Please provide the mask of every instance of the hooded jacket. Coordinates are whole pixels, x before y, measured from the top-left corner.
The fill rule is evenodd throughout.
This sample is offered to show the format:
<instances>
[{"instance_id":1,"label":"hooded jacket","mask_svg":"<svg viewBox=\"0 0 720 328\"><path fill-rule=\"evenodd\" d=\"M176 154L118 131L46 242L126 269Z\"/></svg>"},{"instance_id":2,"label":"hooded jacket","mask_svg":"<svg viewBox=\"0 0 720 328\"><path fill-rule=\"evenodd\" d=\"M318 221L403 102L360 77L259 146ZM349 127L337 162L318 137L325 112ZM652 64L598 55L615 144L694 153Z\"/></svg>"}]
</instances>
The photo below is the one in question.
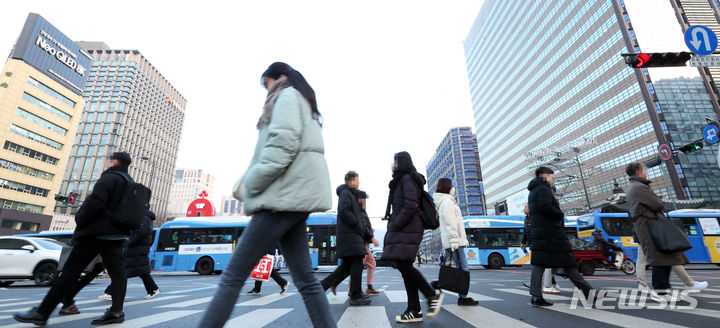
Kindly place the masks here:
<instances>
[{"instance_id":1,"label":"hooded jacket","mask_svg":"<svg viewBox=\"0 0 720 328\"><path fill-rule=\"evenodd\" d=\"M453 196L445 193L435 192L433 198L439 216L441 241L443 249L450 249L453 244L457 244L458 247L465 247L469 245L464 228L462 213Z\"/></svg>"},{"instance_id":2,"label":"hooded jacket","mask_svg":"<svg viewBox=\"0 0 720 328\"><path fill-rule=\"evenodd\" d=\"M393 261L414 261L419 249L419 246L422 240L424 230L422 221L418 213L419 200L421 188L419 181L424 183L424 179L419 173L408 173L400 177L398 184L392 192L392 212L387 226L387 230L384 241L382 260Z\"/></svg>"},{"instance_id":3,"label":"hooded jacket","mask_svg":"<svg viewBox=\"0 0 720 328\"><path fill-rule=\"evenodd\" d=\"M561 210L549 183L540 177L535 177L528 185L529 194L528 199L530 213L531 235L531 248L532 252L531 261L532 264L550 268L563 267L574 267L578 265L573 254L571 245L569 239L564 230L564 214Z\"/></svg>"},{"instance_id":4,"label":"hooded jacket","mask_svg":"<svg viewBox=\"0 0 720 328\"><path fill-rule=\"evenodd\" d=\"M82 205L75 216L76 227L74 237L113 235L117 236L122 235L129 236L131 231L115 227L112 223L111 218L113 212L122 198L127 182L121 175L115 172L122 172L127 173L129 167L121 165L109 168L103 172L94 186L91 194L87 196Z\"/></svg>"},{"instance_id":5,"label":"hooded jacket","mask_svg":"<svg viewBox=\"0 0 720 328\"><path fill-rule=\"evenodd\" d=\"M335 190L339 198L337 212L337 236L336 253L338 257L363 256L367 254L365 246L365 228L362 216L363 214L357 199L357 189L350 188L347 184L342 184Z\"/></svg>"}]
</instances>

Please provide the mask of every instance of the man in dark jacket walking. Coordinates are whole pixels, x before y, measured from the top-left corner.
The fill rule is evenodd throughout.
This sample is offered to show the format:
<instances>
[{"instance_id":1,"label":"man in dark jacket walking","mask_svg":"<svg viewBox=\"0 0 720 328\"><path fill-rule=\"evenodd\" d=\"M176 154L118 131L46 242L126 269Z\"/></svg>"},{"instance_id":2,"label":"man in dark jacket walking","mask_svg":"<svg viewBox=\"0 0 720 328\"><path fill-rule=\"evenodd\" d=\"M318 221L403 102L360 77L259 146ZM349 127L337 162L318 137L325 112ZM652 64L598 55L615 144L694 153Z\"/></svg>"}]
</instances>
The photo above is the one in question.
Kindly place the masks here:
<instances>
[{"instance_id":1,"label":"man in dark jacket walking","mask_svg":"<svg viewBox=\"0 0 720 328\"><path fill-rule=\"evenodd\" d=\"M57 281L50 289L39 307L33 308L29 311L15 314L14 319L20 322L45 325L49 316L64 296L70 292L77 282L82 272L95 257L99 253L113 283L112 297L113 301L112 305L102 317L92 321L92 324L101 324L120 323L124 321L123 304L126 291L126 282L123 251L123 245L130 235L130 231L114 226L111 217L121 199L127 183L122 174L126 174L131 161L130 154L123 152L116 152L110 158L108 166L94 186L92 193L87 197L75 216L76 226L74 236L76 243L65 264L63 271Z\"/></svg>"},{"instance_id":2,"label":"man in dark jacket walking","mask_svg":"<svg viewBox=\"0 0 720 328\"><path fill-rule=\"evenodd\" d=\"M651 181L647 180L647 173L644 167L638 163L631 163L626 168L630 183L627 189L626 197L629 207L630 217L633 221L633 227L643 252L647 259L647 263L652 266L652 284L655 291L661 295L665 294L664 290L672 288L668 278L673 265L683 265L688 263L687 258L683 252L662 252L658 250L650 233L649 225L654 221L667 219L663 214L664 203L650 188Z\"/></svg>"},{"instance_id":3,"label":"man in dark jacket walking","mask_svg":"<svg viewBox=\"0 0 720 328\"><path fill-rule=\"evenodd\" d=\"M564 214L561 210L557 201L553 194L554 173L549 167L540 167L535 172L535 177L528 185L529 194L528 199L531 224L531 247L532 253L531 262L532 266L530 295L532 295L531 302L532 306L549 306L553 304L543 299L542 284L542 279L545 268L563 268L574 285L580 289L587 299L592 288L584 279L577 269L577 264L568 238L564 231Z\"/></svg>"},{"instance_id":4,"label":"man in dark jacket walking","mask_svg":"<svg viewBox=\"0 0 720 328\"><path fill-rule=\"evenodd\" d=\"M148 294L143 299L152 299L160 293L159 288L153 279L150 274L151 270L148 257L153 240L152 236L153 232L153 222L156 218L155 214L149 209L144 217L140 227L132 232L125 246L125 260L126 278L140 277ZM112 300L112 294L113 285L112 283L106 288L105 293L98 298L108 300Z\"/></svg>"},{"instance_id":5,"label":"man in dark jacket walking","mask_svg":"<svg viewBox=\"0 0 720 328\"><path fill-rule=\"evenodd\" d=\"M351 295L350 305L367 305L371 303L370 299L363 297L362 288L362 261L367 252L365 245L365 228L361 217L362 213L357 197L359 184L359 177L356 172L350 171L345 176L345 183L337 188L337 194L339 198L337 214L337 240L336 255L343 260L335 271L321 281L324 290L337 285L350 275L351 279Z\"/></svg>"}]
</instances>

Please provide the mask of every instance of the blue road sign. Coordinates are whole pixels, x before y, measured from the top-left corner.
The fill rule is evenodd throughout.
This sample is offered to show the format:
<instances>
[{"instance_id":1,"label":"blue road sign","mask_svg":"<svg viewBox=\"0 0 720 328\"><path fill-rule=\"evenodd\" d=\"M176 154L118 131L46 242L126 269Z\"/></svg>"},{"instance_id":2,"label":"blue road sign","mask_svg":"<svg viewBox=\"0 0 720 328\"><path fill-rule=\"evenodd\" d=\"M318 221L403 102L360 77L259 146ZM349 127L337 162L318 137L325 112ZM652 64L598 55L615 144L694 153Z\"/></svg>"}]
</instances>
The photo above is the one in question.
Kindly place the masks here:
<instances>
[{"instance_id":1,"label":"blue road sign","mask_svg":"<svg viewBox=\"0 0 720 328\"><path fill-rule=\"evenodd\" d=\"M711 124L706 126L703 130L703 134L705 141L712 144L717 143L720 139L720 131L718 127L714 125Z\"/></svg>"},{"instance_id":2,"label":"blue road sign","mask_svg":"<svg viewBox=\"0 0 720 328\"><path fill-rule=\"evenodd\" d=\"M699 25L694 25L687 29L685 33L685 42L688 48L694 53L698 55L704 56L712 54L717 49L718 43L718 39L714 32L705 26Z\"/></svg>"}]
</instances>

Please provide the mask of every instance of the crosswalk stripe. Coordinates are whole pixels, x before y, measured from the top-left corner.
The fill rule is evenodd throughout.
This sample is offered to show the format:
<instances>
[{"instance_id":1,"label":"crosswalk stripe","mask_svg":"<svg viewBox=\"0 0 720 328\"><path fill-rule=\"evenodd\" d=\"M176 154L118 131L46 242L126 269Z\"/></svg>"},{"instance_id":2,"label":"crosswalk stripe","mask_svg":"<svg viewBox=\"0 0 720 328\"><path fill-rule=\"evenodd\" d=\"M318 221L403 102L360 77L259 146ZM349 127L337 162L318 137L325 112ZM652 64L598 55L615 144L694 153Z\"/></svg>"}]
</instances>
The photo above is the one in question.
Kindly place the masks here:
<instances>
[{"instance_id":1,"label":"crosswalk stripe","mask_svg":"<svg viewBox=\"0 0 720 328\"><path fill-rule=\"evenodd\" d=\"M0 320L4 320L7 319L12 318L12 316L6 315L2 316L0 316Z\"/></svg>"},{"instance_id":2,"label":"crosswalk stripe","mask_svg":"<svg viewBox=\"0 0 720 328\"><path fill-rule=\"evenodd\" d=\"M24 298L13 298L9 299L0 299L0 303L3 302L8 302L20 300L24 300Z\"/></svg>"},{"instance_id":3,"label":"crosswalk stripe","mask_svg":"<svg viewBox=\"0 0 720 328\"><path fill-rule=\"evenodd\" d=\"M391 303L394 303L407 302L407 295L406 291L402 290L403 291L384 291L384 293Z\"/></svg>"},{"instance_id":4,"label":"crosswalk stripe","mask_svg":"<svg viewBox=\"0 0 720 328\"><path fill-rule=\"evenodd\" d=\"M361 307L348 307L344 312L337 324L338 328L346 328L379 327L391 327L385 308L382 306L365 306Z\"/></svg>"},{"instance_id":5,"label":"crosswalk stripe","mask_svg":"<svg viewBox=\"0 0 720 328\"><path fill-rule=\"evenodd\" d=\"M37 299L39 300L32 300L28 301L20 302L5 304L0 304L0 308L3 307L8 307L21 305L32 304L38 303L39 304L41 300Z\"/></svg>"},{"instance_id":6,"label":"crosswalk stripe","mask_svg":"<svg viewBox=\"0 0 720 328\"><path fill-rule=\"evenodd\" d=\"M720 299L720 295L716 295L699 293L691 293L693 294L689 294L693 297L707 298L714 299Z\"/></svg>"},{"instance_id":7,"label":"crosswalk stripe","mask_svg":"<svg viewBox=\"0 0 720 328\"><path fill-rule=\"evenodd\" d=\"M196 314L202 312L202 310L191 310L187 311L169 311L125 321L124 323L120 324L115 324L109 325L106 327L131 328L139 328L146 327L162 323L168 321Z\"/></svg>"},{"instance_id":8,"label":"crosswalk stripe","mask_svg":"<svg viewBox=\"0 0 720 328\"><path fill-rule=\"evenodd\" d=\"M82 313L76 315L60 317L51 317L47 322L53 325L57 324L75 321L87 319L94 317L100 317L103 313ZM24 323L18 323L11 325L3 326L3 328L15 328L28 327L32 324Z\"/></svg>"},{"instance_id":9,"label":"crosswalk stripe","mask_svg":"<svg viewBox=\"0 0 720 328\"><path fill-rule=\"evenodd\" d=\"M265 326L293 310L292 308L280 308L276 309L260 309L249 312L234 318L226 323L224 327L260 328Z\"/></svg>"},{"instance_id":10,"label":"crosswalk stripe","mask_svg":"<svg viewBox=\"0 0 720 328\"><path fill-rule=\"evenodd\" d=\"M295 293L286 293L283 295L277 293L247 301L242 303L236 304L236 306L263 306L268 304L290 296L295 295Z\"/></svg>"},{"instance_id":11,"label":"crosswalk stripe","mask_svg":"<svg viewBox=\"0 0 720 328\"><path fill-rule=\"evenodd\" d=\"M502 314L480 306L466 307L462 307L455 305L444 305L442 308L475 327L480 327L480 323L492 323L492 327L508 328L521 327L535 327L524 322Z\"/></svg>"},{"instance_id":12,"label":"crosswalk stripe","mask_svg":"<svg viewBox=\"0 0 720 328\"><path fill-rule=\"evenodd\" d=\"M187 295L174 295L176 296L171 296L159 297L148 300L140 300L129 302L124 303L124 307L140 304L146 304L156 302L169 300L183 297L187 297ZM93 307L85 309L86 310L103 310L107 308L109 306L104 305L102 306Z\"/></svg>"},{"instance_id":13,"label":"crosswalk stripe","mask_svg":"<svg viewBox=\"0 0 720 328\"><path fill-rule=\"evenodd\" d=\"M76 307L78 305L93 303L106 302L108 302L109 305L109 301L102 300L96 299L92 299L90 300L75 302ZM1 310L0 311L1 312L18 312L27 310L26 306L22 308L9 309Z\"/></svg>"},{"instance_id":14,"label":"crosswalk stripe","mask_svg":"<svg viewBox=\"0 0 720 328\"><path fill-rule=\"evenodd\" d=\"M182 293L198 291L210 289L214 289L218 287L217 285L211 285L213 286L208 286L204 287L189 289L173 291L165 293L166 294L178 294Z\"/></svg>"},{"instance_id":15,"label":"crosswalk stripe","mask_svg":"<svg viewBox=\"0 0 720 328\"><path fill-rule=\"evenodd\" d=\"M347 298L346 296L342 295L342 293L339 294L341 295L334 295L331 293L326 293L327 297L330 304L343 304L346 302Z\"/></svg>"},{"instance_id":16,"label":"crosswalk stripe","mask_svg":"<svg viewBox=\"0 0 720 328\"><path fill-rule=\"evenodd\" d=\"M581 304L575 309L570 309L570 304L560 303L556 303L552 306L542 307L542 309L550 310L596 321L606 323L608 322L608 318L612 318L613 322L617 322L622 324L622 327L633 328L645 328L649 327L658 328L672 328L685 327L674 324L670 324L659 321L613 312L594 309L585 309Z\"/></svg>"},{"instance_id":17,"label":"crosswalk stripe","mask_svg":"<svg viewBox=\"0 0 720 328\"><path fill-rule=\"evenodd\" d=\"M479 294L470 292L467 296L473 298L474 300L481 301L501 301L501 299L496 298ZM445 294L452 295L457 297L458 295L457 293L445 290L441 291Z\"/></svg>"},{"instance_id":18,"label":"crosswalk stripe","mask_svg":"<svg viewBox=\"0 0 720 328\"><path fill-rule=\"evenodd\" d=\"M188 301L166 305L155 307L158 308L180 308L185 307L192 306L209 302L213 299L212 295L211 297L207 297Z\"/></svg>"},{"instance_id":19,"label":"crosswalk stripe","mask_svg":"<svg viewBox=\"0 0 720 328\"><path fill-rule=\"evenodd\" d=\"M509 289L505 288L507 289L495 289L495 290L508 293L530 297L529 290ZM566 296L565 296L549 294L543 294L543 298L551 300L566 300L570 298Z\"/></svg>"}]
</instances>

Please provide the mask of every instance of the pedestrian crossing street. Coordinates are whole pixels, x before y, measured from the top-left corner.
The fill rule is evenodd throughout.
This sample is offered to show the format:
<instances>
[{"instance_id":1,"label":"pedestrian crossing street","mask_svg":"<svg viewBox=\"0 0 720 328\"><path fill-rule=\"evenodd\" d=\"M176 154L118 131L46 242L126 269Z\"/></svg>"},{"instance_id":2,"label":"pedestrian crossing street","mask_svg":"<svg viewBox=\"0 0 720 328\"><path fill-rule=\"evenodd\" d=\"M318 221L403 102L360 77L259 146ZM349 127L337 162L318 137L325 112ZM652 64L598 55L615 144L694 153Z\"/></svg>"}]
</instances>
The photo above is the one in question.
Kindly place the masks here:
<instances>
[{"instance_id":1,"label":"pedestrian crossing street","mask_svg":"<svg viewBox=\"0 0 720 328\"><path fill-rule=\"evenodd\" d=\"M607 324L625 327L685 327L684 323L689 316L699 316L717 323L720 318L720 310L708 309L708 305L718 304L720 297L720 288L709 288L698 294L692 294L699 302L698 308L689 310L677 309L606 310L577 308L571 309L572 288L563 288L561 295L546 295L546 299L555 302L554 306L543 308L534 308L529 305L528 290L522 287L512 288L499 284L482 289L486 292L469 294L480 302L480 306L466 307L456 306L457 295L447 291L443 309L438 317L424 321L440 327L477 327L489 325L493 327L534 327L543 325L533 323L529 319L549 316L553 320L580 321L585 325ZM213 288L207 288L207 293L201 297L194 296L193 289L177 290L147 301L135 296L127 297L125 304L126 321L122 324L112 325L108 327L196 327L212 298ZM241 295L236 304L236 309L225 327L285 327L288 322L295 322L296 326L310 326L300 294L292 287L286 294L270 293L271 288L259 297ZM348 307L346 292L337 291L339 295L327 294L339 327L398 327L393 317L403 311L407 300L405 291L397 289L389 290L389 285L382 285L380 296L372 296L373 303L369 306ZM110 303L93 297L94 293L84 293L75 302L82 314L60 317L53 315L48 324L53 327L88 327L90 320L101 315ZM16 323L11 317L14 312L23 311L38 304L41 296L30 298L15 297L9 298L0 298L0 327L31 327L32 325ZM657 318L657 314L666 311L672 312L675 321Z\"/></svg>"}]
</instances>

